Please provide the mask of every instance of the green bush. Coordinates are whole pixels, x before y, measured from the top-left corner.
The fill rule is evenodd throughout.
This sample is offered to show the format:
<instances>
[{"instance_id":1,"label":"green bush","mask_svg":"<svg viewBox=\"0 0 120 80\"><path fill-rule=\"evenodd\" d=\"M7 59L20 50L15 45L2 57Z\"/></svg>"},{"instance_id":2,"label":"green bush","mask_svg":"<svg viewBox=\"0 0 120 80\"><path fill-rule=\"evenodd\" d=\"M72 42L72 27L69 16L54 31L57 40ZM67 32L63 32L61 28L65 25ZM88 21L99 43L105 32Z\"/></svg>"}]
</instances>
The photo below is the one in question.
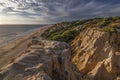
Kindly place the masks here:
<instances>
[{"instance_id":1,"label":"green bush","mask_svg":"<svg viewBox=\"0 0 120 80\"><path fill-rule=\"evenodd\" d=\"M120 20L120 16L116 16L112 18L114 20L112 21Z\"/></svg>"},{"instance_id":2,"label":"green bush","mask_svg":"<svg viewBox=\"0 0 120 80\"><path fill-rule=\"evenodd\" d=\"M70 40L74 39L75 36L76 38L76 36L79 32L75 30L67 30L62 33L50 36L49 39L58 41L67 42L72 41Z\"/></svg>"},{"instance_id":3,"label":"green bush","mask_svg":"<svg viewBox=\"0 0 120 80\"><path fill-rule=\"evenodd\" d=\"M108 21L104 20L101 22L101 26L107 26L108 25Z\"/></svg>"},{"instance_id":4,"label":"green bush","mask_svg":"<svg viewBox=\"0 0 120 80\"><path fill-rule=\"evenodd\" d=\"M101 26L108 26L112 21L113 23L113 18L111 17L107 17L109 18L104 18L101 23Z\"/></svg>"},{"instance_id":5,"label":"green bush","mask_svg":"<svg viewBox=\"0 0 120 80\"><path fill-rule=\"evenodd\" d=\"M101 30L104 32L108 32L112 33L116 31L115 28L107 27L106 27Z\"/></svg>"}]
</instances>

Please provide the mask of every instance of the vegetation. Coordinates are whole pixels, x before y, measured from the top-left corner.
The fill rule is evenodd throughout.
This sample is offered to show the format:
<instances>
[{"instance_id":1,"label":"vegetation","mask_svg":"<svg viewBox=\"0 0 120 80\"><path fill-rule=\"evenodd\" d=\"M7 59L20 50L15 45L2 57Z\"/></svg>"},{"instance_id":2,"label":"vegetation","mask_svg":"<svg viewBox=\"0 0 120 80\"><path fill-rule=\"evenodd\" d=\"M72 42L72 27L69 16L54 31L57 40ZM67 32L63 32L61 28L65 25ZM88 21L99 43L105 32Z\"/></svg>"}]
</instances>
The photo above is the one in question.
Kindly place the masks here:
<instances>
[{"instance_id":1,"label":"vegetation","mask_svg":"<svg viewBox=\"0 0 120 80\"><path fill-rule=\"evenodd\" d=\"M116 31L116 30L115 28L119 26L120 26L120 17L118 16L114 17L102 18L97 18L82 20L78 20L70 22L64 22L56 24L52 26L42 34L43 37L51 40L62 41L66 42L68 43L72 40L82 31L88 28L96 27L97 28L104 32L107 32L112 33Z\"/></svg>"},{"instance_id":2,"label":"vegetation","mask_svg":"<svg viewBox=\"0 0 120 80\"><path fill-rule=\"evenodd\" d=\"M75 36L76 38L76 34L77 36L79 32L75 30L67 30L62 33L54 34L49 37L50 40L63 41L68 43L69 42L73 39L74 39Z\"/></svg>"},{"instance_id":3,"label":"vegetation","mask_svg":"<svg viewBox=\"0 0 120 80\"><path fill-rule=\"evenodd\" d=\"M110 23L108 21L104 20L101 22L101 26L106 26Z\"/></svg>"},{"instance_id":4,"label":"vegetation","mask_svg":"<svg viewBox=\"0 0 120 80\"><path fill-rule=\"evenodd\" d=\"M114 20L112 21L116 21L120 20L120 16L116 16L112 18Z\"/></svg>"},{"instance_id":5,"label":"vegetation","mask_svg":"<svg viewBox=\"0 0 120 80\"><path fill-rule=\"evenodd\" d=\"M116 31L115 28L107 27L106 27L101 30L104 32L108 32L112 33Z\"/></svg>"}]
</instances>

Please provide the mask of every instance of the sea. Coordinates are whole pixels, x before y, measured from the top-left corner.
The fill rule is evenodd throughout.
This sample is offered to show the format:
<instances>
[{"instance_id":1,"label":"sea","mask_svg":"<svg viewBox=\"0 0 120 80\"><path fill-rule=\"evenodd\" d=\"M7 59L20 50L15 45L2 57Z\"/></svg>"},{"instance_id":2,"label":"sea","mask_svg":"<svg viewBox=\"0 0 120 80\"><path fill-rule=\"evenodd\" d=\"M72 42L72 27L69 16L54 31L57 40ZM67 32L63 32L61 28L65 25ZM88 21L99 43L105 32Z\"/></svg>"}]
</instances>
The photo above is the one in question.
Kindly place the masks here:
<instances>
[{"instance_id":1,"label":"sea","mask_svg":"<svg viewBox=\"0 0 120 80\"><path fill-rule=\"evenodd\" d=\"M4 45L4 44L16 39L22 36L34 31L41 27L46 26L45 24L38 24L36 25L0 25L0 46Z\"/></svg>"}]
</instances>

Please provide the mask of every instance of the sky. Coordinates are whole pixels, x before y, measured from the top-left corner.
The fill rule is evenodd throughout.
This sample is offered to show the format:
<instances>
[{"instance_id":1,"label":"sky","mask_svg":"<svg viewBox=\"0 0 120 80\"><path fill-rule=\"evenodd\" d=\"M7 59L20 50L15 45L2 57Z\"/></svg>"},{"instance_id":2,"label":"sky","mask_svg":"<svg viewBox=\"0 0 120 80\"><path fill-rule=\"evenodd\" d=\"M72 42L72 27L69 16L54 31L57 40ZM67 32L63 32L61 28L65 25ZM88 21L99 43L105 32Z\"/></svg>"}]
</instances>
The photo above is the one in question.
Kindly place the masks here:
<instances>
[{"instance_id":1,"label":"sky","mask_svg":"<svg viewBox=\"0 0 120 80\"><path fill-rule=\"evenodd\" d=\"M60 22L76 20L80 19L84 19L98 17L103 17L116 16L120 16L120 0L0 0L0 24L51 24Z\"/></svg>"}]
</instances>

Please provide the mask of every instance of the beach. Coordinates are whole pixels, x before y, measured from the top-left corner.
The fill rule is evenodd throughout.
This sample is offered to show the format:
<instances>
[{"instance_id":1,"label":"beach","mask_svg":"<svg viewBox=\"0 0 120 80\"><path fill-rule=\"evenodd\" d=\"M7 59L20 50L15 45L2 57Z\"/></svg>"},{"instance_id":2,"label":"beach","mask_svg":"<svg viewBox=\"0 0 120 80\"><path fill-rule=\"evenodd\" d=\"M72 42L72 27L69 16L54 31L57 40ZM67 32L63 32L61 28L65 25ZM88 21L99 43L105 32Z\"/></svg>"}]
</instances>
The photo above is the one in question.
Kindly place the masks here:
<instances>
[{"instance_id":1,"label":"beach","mask_svg":"<svg viewBox=\"0 0 120 80\"><path fill-rule=\"evenodd\" d=\"M7 64L9 64L12 59L20 55L20 53L24 52L27 48L29 43L31 42L31 38L34 36L40 36L44 31L45 30L50 26L45 26L40 28L36 30L35 30L32 32L18 38L14 40L9 42L10 43L7 43L4 45L0 47L0 69L4 68Z\"/></svg>"}]
</instances>

